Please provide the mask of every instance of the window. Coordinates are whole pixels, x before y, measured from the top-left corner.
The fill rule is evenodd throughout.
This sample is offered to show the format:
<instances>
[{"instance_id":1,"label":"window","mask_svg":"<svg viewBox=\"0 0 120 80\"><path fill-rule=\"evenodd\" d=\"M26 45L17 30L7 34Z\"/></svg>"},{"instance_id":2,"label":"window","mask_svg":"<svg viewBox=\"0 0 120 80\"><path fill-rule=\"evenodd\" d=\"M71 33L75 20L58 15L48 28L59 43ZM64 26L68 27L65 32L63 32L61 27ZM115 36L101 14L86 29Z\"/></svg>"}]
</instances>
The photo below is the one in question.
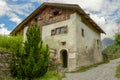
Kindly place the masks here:
<instances>
[{"instance_id":1,"label":"window","mask_svg":"<svg viewBox=\"0 0 120 80\"><path fill-rule=\"evenodd\" d=\"M59 27L61 28L56 28L56 34L60 34L64 33L64 27Z\"/></svg>"},{"instance_id":2,"label":"window","mask_svg":"<svg viewBox=\"0 0 120 80\"><path fill-rule=\"evenodd\" d=\"M55 16L59 15L59 11L54 11L53 14Z\"/></svg>"},{"instance_id":3,"label":"window","mask_svg":"<svg viewBox=\"0 0 120 80\"><path fill-rule=\"evenodd\" d=\"M52 16L57 16L62 14L62 11L60 10L56 10L52 12Z\"/></svg>"},{"instance_id":4,"label":"window","mask_svg":"<svg viewBox=\"0 0 120 80\"><path fill-rule=\"evenodd\" d=\"M97 45L99 45L99 40L97 40Z\"/></svg>"},{"instance_id":5,"label":"window","mask_svg":"<svg viewBox=\"0 0 120 80\"><path fill-rule=\"evenodd\" d=\"M51 35L55 35L56 33L56 35L60 34L67 33L67 26L62 26L64 27L61 27L51 30Z\"/></svg>"},{"instance_id":6,"label":"window","mask_svg":"<svg viewBox=\"0 0 120 80\"><path fill-rule=\"evenodd\" d=\"M81 29L81 34L83 38L84 36L84 29Z\"/></svg>"}]
</instances>

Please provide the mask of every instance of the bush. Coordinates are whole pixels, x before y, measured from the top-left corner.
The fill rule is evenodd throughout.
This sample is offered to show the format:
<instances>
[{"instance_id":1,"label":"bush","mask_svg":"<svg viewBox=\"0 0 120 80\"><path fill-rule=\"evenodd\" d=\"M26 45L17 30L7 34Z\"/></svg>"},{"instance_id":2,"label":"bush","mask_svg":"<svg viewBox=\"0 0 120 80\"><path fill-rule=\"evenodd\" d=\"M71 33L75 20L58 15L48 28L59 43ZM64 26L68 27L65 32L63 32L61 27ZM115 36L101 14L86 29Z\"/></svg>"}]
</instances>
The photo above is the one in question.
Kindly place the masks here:
<instances>
[{"instance_id":1,"label":"bush","mask_svg":"<svg viewBox=\"0 0 120 80\"><path fill-rule=\"evenodd\" d=\"M115 40L116 44L119 44L120 46L120 33L119 32L115 34Z\"/></svg>"},{"instance_id":2,"label":"bush","mask_svg":"<svg viewBox=\"0 0 120 80\"><path fill-rule=\"evenodd\" d=\"M112 45L111 45L104 49L103 52L105 54L109 54L107 55L112 54L120 54L120 45L114 44Z\"/></svg>"},{"instance_id":3,"label":"bush","mask_svg":"<svg viewBox=\"0 0 120 80\"><path fill-rule=\"evenodd\" d=\"M119 78L120 78L120 65L118 65L116 71L116 77Z\"/></svg>"},{"instance_id":4,"label":"bush","mask_svg":"<svg viewBox=\"0 0 120 80\"><path fill-rule=\"evenodd\" d=\"M18 52L18 49L20 51L22 47L21 43L22 45L22 36L4 36L0 35L0 50L5 50L13 52L16 52L14 53Z\"/></svg>"},{"instance_id":5,"label":"bush","mask_svg":"<svg viewBox=\"0 0 120 80\"><path fill-rule=\"evenodd\" d=\"M61 73L56 73L56 71L52 70L48 71L47 72L44 76L43 76L40 78L32 79L35 80L61 80L63 76L64 78L65 76L65 74ZM13 78L7 78L4 80L19 80L21 79Z\"/></svg>"},{"instance_id":6,"label":"bush","mask_svg":"<svg viewBox=\"0 0 120 80\"><path fill-rule=\"evenodd\" d=\"M14 62L12 66L13 77L14 76L18 78L23 80L24 79L34 80L32 79L37 78L42 76L46 73L48 69L49 59L49 49L47 45L44 45L41 39L40 33L40 29L38 25L36 24L32 26L27 30L26 36L27 34L27 40L24 45L25 53L23 54L18 54L20 55L16 57L18 57L18 62Z\"/></svg>"}]
</instances>

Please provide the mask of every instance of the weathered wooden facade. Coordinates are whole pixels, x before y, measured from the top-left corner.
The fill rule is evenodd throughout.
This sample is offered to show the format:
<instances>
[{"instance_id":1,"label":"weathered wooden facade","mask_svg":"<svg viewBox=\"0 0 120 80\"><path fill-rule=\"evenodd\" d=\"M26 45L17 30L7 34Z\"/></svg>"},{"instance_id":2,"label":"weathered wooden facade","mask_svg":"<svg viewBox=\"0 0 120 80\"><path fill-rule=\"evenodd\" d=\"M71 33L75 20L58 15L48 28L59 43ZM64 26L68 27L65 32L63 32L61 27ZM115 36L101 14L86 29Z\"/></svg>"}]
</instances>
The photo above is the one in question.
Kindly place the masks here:
<instances>
[{"instance_id":1,"label":"weathered wooden facade","mask_svg":"<svg viewBox=\"0 0 120 80\"><path fill-rule=\"evenodd\" d=\"M41 28L41 30L42 40L47 44L48 44L51 49L55 50L54 56L57 60L62 61L62 66L70 71L72 71L78 69L82 66L85 66L100 62L101 60L102 62L101 47L100 34L105 32L89 17L89 15L84 12L78 5L68 4L50 3L44 3L30 15L14 29L11 33L11 35L21 34L22 35L26 38L25 36L27 29L30 26L35 23L39 24Z\"/></svg>"}]
</instances>

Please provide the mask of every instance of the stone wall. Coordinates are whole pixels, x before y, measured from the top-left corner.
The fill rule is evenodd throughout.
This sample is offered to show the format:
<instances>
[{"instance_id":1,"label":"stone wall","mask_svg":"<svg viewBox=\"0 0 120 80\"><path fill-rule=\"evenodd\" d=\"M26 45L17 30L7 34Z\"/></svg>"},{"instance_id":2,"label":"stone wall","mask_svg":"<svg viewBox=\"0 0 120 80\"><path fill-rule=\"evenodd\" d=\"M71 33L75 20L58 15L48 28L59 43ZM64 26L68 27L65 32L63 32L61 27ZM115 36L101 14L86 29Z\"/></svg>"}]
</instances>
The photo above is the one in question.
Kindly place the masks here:
<instances>
[{"instance_id":1,"label":"stone wall","mask_svg":"<svg viewBox=\"0 0 120 80\"><path fill-rule=\"evenodd\" d=\"M4 51L0 51L0 79L5 78L7 78L11 76L11 72L10 65L13 59L14 54L13 53L9 53Z\"/></svg>"}]
</instances>

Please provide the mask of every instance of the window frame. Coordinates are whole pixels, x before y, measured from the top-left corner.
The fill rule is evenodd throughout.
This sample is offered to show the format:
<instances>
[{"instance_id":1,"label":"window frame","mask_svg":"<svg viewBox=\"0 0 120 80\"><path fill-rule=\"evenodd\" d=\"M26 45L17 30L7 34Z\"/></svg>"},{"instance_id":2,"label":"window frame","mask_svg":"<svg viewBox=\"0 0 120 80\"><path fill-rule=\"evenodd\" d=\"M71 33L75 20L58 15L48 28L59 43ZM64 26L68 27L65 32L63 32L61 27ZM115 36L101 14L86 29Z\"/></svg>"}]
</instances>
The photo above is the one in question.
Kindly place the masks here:
<instances>
[{"instance_id":1,"label":"window frame","mask_svg":"<svg viewBox=\"0 0 120 80\"><path fill-rule=\"evenodd\" d=\"M51 30L51 35L55 35L64 34L68 32L68 27L66 26L61 26L63 27L59 27Z\"/></svg>"}]
</instances>

